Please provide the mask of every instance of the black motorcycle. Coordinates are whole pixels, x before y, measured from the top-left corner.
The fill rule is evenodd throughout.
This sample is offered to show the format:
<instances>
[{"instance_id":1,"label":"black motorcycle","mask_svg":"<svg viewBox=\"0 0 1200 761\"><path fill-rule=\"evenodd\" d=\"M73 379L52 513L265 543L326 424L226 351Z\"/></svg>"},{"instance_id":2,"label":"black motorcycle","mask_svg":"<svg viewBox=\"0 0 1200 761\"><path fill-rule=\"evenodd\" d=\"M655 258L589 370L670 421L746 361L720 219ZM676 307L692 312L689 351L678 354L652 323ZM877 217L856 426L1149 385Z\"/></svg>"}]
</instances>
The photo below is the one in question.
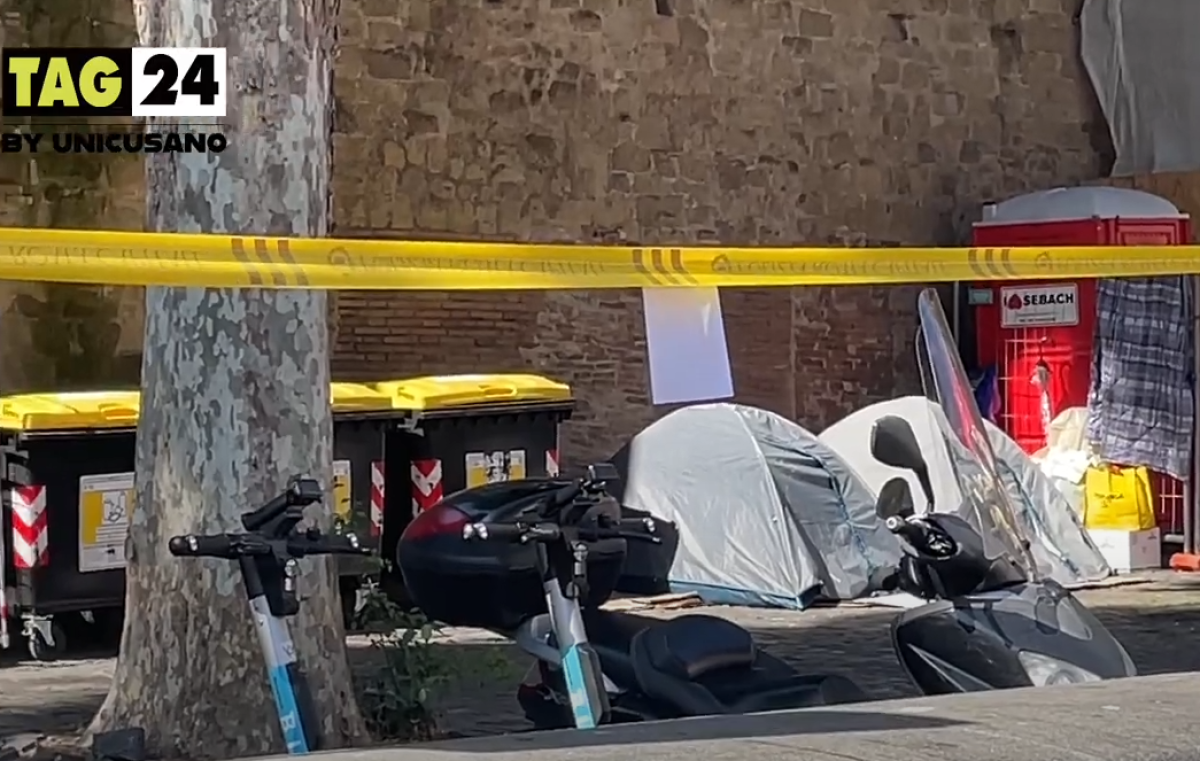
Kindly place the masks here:
<instances>
[{"instance_id":1,"label":"black motorcycle","mask_svg":"<svg viewBox=\"0 0 1200 761\"><path fill-rule=\"evenodd\" d=\"M908 482L900 477L884 485L877 501L877 513L907 548L891 584L929 603L902 613L891 627L896 654L916 686L926 695L1094 681L1136 675L1135 667L1122 646L1091 613L1060 584L1041 577L998 470L997 461L936 292L927 288L918 299L920 327L917 355L925 395L934 402L926 419L908 421L890 416L877 421L871 437L872 454L879 462L913 472L931 507L927 515L915 516ZM934 505L928 466L911 425L929 425L930 440L943 442L962 500L956 506Z\"/></svg>"},{"instance_id":2,"label":"black motorcycle","mask_svg":"<svg viewBox=\"0 0 1200 761\"><path fill-rule=\"evenodd\" d=\"M885 585L929 601L926 605L904 611L892 624L894 651L913 682L926 695L1087 682L1136 675L1135 667L1123 647L1071 593L1053 580L1033 580L1009 553L990 554L979 531L957 514L935 513L916 516L908 481L897 477L884 485L877 502L878 515L908 548L897 571ZM872 454L885 464L914 471L923 485L928 481L926 464L909 422L898 417L880 418L872 432Z\"/></svg>"},{"instance_id":3,"label":"black motorcycle","mask_svg":"<svg viewBox=\"0 0 1200 761\"><path fill-rule=\"evenodd\" d=\"M617 477L613 466L602 462L578 480L538 479L489 485L453 494L412 521L399 542L396 559L413 600L430 617L449 624L486 628L508 636L537 660L518 690L518 700L536 728L590 728L601 724L719 714L736 714L862 701L867 697L852 681L835 675L805 675L758 647L749 631L720 617L690 614L668 621L598 608L614 591L629 541L656 541L654 520L621 518L618 505L606 492L605 483Z\"/></svg>"}]
</instances>

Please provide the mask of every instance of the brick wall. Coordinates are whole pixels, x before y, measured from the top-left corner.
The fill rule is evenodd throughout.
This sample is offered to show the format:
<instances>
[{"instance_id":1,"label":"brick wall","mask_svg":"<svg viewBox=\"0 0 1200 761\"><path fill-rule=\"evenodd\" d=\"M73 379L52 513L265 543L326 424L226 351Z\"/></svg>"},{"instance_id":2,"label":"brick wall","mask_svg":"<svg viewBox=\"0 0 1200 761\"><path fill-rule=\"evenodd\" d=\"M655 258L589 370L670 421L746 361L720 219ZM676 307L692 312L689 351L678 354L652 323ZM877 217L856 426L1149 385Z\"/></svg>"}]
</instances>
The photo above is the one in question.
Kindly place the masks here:
<instances>
[{"instance_id":1,"label":"brick wall","mask_svg":"<svg viewBox=\"0 0 1200 761\"><path fill-rule=\"evenodd\" d=\"M666 0L675 15L659 16L652 0L344 0L336 87L335 226L342 235L470 239L669 242L782 243L822 245L943 244L962 241L982 201L1098 176L1093 136L1103 134L1077 62L1073 17L1079 0L889 0L883 4L820 0ZM580 413L567 429L566 454L573 460L607 454L658 412L648 405L639 293L573 291L546 293L341 293L334 303L335 375L349 379L434 373L533 369L573 383L580 396ZM912 389L913 288L725 290L723 302L739 400L781 411L816 429L858 405ZM80 186L80 172L48 176L43 166L35 188L28 167L0 161L0 222L53 224L27 210L63 187L69 198L96 199L97 226L137 227L144 190L138 165L116 164ZM132 35L132 13L127 1L103 5L105 28ZM21 21L4 16L10 39Z\"/></svg>"},{"instance_id":2,"label":"brick wall","mask_svg":"<svg viewBox=\"0 0 1200 761\"><path fill-rule=\"evenodd\" d=\"M805 244L825 245L944 244L963 241L982 202L1097 175L1097 159L1090 143L1096 117L1076 57L1075 0L892 0L887 2L668 0L674 16L658 16L654 0L557 0L498 2L362 0L345 3L337 84L335 218L340 230L362 235L468 239ZM356 377L533 368L574 384L583 412L567 429L566 453L575 460L606 454L657 413L648 404L639 296L633 291L497 294L342 294L337 301L335 373ZM916 387L911 348L915 288L726 290L722 293L738 397L820 428L851 408Z\"/></svg>"}]
</instances>

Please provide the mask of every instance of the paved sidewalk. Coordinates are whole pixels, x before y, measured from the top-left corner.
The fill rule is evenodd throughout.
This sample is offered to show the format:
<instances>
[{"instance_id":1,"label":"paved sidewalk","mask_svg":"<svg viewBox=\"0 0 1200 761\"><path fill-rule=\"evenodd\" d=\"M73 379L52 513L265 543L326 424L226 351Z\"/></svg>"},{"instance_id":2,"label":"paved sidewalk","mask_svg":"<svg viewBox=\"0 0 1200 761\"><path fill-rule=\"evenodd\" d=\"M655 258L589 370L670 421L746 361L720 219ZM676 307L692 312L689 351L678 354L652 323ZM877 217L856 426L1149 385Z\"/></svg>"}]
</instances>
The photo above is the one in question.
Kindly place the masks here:
<instances>
[{"instance_id":1,"label":"paved sidewalk","mask_svg":"<svg viewBox=\"0 0 1200 761\"><path fill-rule=\"evenodd\" d=\"M752 630L764 647L805 671L842 673L854 679L873 695L886 698L915 695L891 652L888 625L894 613L877 608L841 607L797 612L736 608L713 608L700 610L729 618ZM1200 576L1161 574L1150 584L1084 591L1078 594L1126 646L1143 675L1200 670L1200 649L1191 646L1200 630ZM70 659L48 664L7 662L0 665L0 741L18 732L70 733L91 718L107 691L113 664L111 657ZM475 630L453 630L441 646L465 649L463 657L478 663L506 660L511 667L488 679L470 678L443 696L444 728L453 735L499 734L527 727L514 698L516 684L529 659L495 636ZM351 637L351 656L357 668L366 666L371 653L363 637ZM694 609L660 614L664 617L698 612Z\"/></svg>"},{"instance_id":2,"label":"paved sidewalk","mask_svg":"<svg viewBox=\"0 0 1200 761\"><path fill-rule=\"evenodd\" d=\"M700 758L713 761L1086 761L1200 761L1200 749L1194 739L1200 732L1200 719L1193 708L1193 674L1142 677L1092 684L889 701L753 715L707 717L690 720L617 725L589 731L538 732L397 747L356 749L328 754L328 761L479 761L628 761L689 761Z\"/></svg>"}]
</instances>

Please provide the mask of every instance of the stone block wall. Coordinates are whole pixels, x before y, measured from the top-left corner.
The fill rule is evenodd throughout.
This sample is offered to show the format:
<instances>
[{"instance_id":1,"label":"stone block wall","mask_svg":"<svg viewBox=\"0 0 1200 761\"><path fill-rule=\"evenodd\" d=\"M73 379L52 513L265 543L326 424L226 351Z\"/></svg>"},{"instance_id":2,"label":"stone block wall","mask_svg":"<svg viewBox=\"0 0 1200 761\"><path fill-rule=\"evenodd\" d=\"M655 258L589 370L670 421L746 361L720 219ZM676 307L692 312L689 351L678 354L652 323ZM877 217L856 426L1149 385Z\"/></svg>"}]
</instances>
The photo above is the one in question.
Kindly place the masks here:
<instances>
[{"instance_id":1,"label":"stone block wall","mask_svg":"<svg viewBox=\"0 0 1200 761\"><path fill-rule=\"evenodd\" d=\"M1092 134L1103 133L1076 55L1075 0L886 0L870 3L820 0L344 0L337 74L334 196L336 233L345 236L456 239L826 245L949 244L964 241L983 201L1099 176ZM648 402L640 294L632 291L542 293L340 293L334 304L335 375L350 379L456 372L535 370L573 383L580 396L580 415L567 427L564 451L573 461L604 455L658 413ZM869 401L915 389L911 348L915 286L902 288L725 289L723 303L739 401L771 408L816 428ZM0 159L0 224L137 229L142 224L143 180L138 161L86 167L31 166ZM132 39L132 9L120 0L88 0L71 11L98 23L72 24L74 32ZM0 0L7 45L56 30L44 12L31 23L29 0ZM0 338L7 348L28 340L12 298L23 287L0 286ZM121 289L122 345L140 339L140 296ZM0 375L4 390L32 381Z\"/></svg>"},{"instance_id":2,"label":"stone block wall","mask_svg":"<svg viewBox=\"0 0 1200 761\"><path fill-rule=\"evenodd\" d=\"M0 348L5 359L0 365L0 393L59 390L136 385L139 377L144 313L144 289L114 286L91 287L0 281ZM0 154L0 226L135 230L144 226L145 190L141 158L108 154L101 156L62 155L44 152L36 154ZM132 4L101 0L0 0L0 46L121 46L135 43ZM2 128L36 131L44 127L22 120L18 123L4 123Z\"/></svg>"},{"instance_id":3,"label":"stone block wall","mask_svg":"<svg viewBox=\"0 0 1200 761\"><path fill-rule=\"evenodd\" d=\"M1090 141L1097 117L1076 55L1075 0L891 0L866 4L821 0L426 0L420 3L361 0L344 5L338 70L335 205L340 235L469 239L827 245L951 244L964 241L983 201L1097 176L1099 161ZM336 372L357 377L532 368L572 382L582 398L583 412L568 428L566 450L575 459L605 455L658 412L649 405L638 292L577 292L495 294L341 294L338 299ZM739 400L771 408L818 429L852 408L916 387L911 347L915 287L834 289L726 289L723 298Z\"/></svg>"}]
</instances>

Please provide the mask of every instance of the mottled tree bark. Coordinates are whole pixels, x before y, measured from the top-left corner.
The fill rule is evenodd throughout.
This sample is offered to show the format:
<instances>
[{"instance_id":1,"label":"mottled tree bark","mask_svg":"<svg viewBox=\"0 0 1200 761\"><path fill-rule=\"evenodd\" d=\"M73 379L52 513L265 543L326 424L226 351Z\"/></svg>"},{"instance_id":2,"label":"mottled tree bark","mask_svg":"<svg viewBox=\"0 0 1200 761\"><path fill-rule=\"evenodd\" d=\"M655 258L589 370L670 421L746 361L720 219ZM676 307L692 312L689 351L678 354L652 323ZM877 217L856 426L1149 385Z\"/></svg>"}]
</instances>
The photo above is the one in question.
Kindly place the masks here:
<instances>
[{"instance_id":1,"label":"mottled tree bark","mask_svg":"<svg viewBox=\"0 0 1200 761\"><path fill-rule=\"evenodd\" d=\"M91 729L144 726L153 750L166 757L217 758L282 751L283 747L262 657L234 562L173 558L166 549L170 535L238 531L240 513L277 494L292 474L311 474L331 483L331 431L326 297L323 292L216 289L148 288L142 413L138 434L137 475L138 500L130 528L126 620L113 686ZM222 154L153 155L148 162L149 227L161 231L325 235L328 225L332 68L337 0L134 0L142 46L226 46L229 55L228 150ZM331 562L307 560L299 581L303 610L291 626L301 664L309 675L327 746L349 745L366 735L353 695ZM326 508L312 508L312 519L328 524Z\"/></svg>"}]
</instances>

